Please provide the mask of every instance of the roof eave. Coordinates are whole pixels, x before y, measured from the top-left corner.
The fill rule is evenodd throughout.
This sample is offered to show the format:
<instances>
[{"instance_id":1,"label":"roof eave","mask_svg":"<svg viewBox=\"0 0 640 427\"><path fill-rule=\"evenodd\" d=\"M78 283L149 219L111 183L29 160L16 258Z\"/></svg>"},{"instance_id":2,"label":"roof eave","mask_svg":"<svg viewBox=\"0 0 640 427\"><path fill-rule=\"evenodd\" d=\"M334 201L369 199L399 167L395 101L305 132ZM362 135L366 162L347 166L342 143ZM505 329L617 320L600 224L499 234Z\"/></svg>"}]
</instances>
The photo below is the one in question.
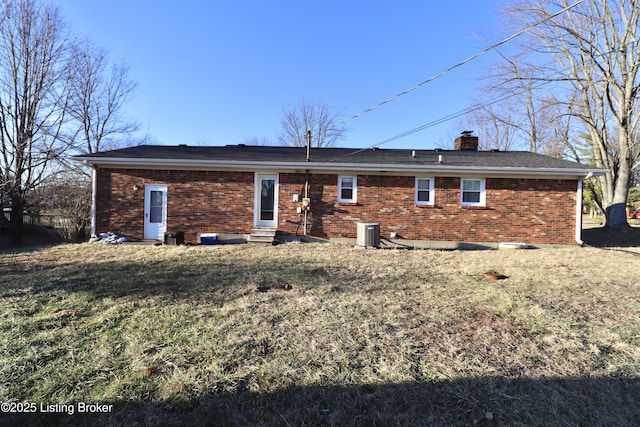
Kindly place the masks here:
<instances>
[{"instance_id":1,"label":"roof eave","mask_svg":"<svg viewBox=\"0 0 640 427\"><path fill-rule=\"evenodd\" d=\"M440 163L434 164L372 164L321 162L284 162L217 160L177 159L122 158L112 157L74 156L74 161L90 165L109 167L141 167L146 168L163 167L206 169L241 170L247 171L262 170L281 170L285 171L298 170L329 171L341 170L359 172L394 172L427 174L432 173L494 175L558 176L567 176L581 178L592 176L604 176L608 170L597 168L542 168L520 167L479 166L449 165Z\"/></svg>"}]
</instances>

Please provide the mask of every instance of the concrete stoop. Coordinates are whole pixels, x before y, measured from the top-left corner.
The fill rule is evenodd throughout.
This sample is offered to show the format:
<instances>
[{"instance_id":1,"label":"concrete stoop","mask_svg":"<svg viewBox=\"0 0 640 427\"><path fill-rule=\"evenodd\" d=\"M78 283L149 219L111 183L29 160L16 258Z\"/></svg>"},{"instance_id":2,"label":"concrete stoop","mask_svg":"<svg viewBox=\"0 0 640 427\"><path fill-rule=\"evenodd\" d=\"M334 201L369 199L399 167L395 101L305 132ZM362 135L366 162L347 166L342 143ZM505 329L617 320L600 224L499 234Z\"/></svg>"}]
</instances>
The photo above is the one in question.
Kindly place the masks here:
<instances>
[{"instance_id":1,"label":"concrete stoop","mask_svg":"<svg viewBox=\"0 0 640 427\"><path fill-rule=\"evenodd\" d=\"M248 238L247 243L251 244L255 244L272 245L274 242L276 234L276 229L268 228L254 228Z\"/></svg>"}]
</instances>

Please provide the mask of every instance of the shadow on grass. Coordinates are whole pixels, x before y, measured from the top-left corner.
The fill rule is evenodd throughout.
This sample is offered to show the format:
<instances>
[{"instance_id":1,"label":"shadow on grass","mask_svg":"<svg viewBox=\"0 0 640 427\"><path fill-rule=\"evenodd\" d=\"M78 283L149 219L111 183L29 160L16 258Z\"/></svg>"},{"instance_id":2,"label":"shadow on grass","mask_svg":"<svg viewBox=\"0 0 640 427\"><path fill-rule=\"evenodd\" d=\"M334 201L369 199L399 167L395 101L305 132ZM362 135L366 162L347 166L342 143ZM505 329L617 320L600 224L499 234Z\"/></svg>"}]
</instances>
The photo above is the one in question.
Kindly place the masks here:
<instances>
[{"instance_id":1,"label":"shadow on grass","mask_svg":"<svg viewBox=\"0 0 640 427\"><path fill-rule=\"evenodd\" d=\"M223 304L261 288L274 289L299 289L303 286L307 287L332 278L351 282L359 278L347 272L336 272L292 258L266 258L249 260L208 260L206 264L192 264L182 261L170 262L166 260L83 262L32 262L22 265L0 265L0 275L18 277L0 286L0 297L10 297L23 294L40 297L59 292L80 292L90 295L88 300L104 298L153 298L157 300L202 300Z\"/></svg>"},{"instance_id":2,"label":"shadow on grass","mask_svg":"<svg viewBox=\"0 0 640 427\"><path fill-rule=\"evenodd\" d=\"M5 425L32 425L36 426L67 425L170 426L179 425L244 426L262 425L267 426L328 426L369 425L428 426L471 425L486 426L517 425L560 425L627 426L640 424L640 380L635 378L610 379L606 378L572 379L507 379L496 377L436 382L342 386L295 387L270 393L259 394L248 391L240 384L236 393L208 393L191 401L139 402L98 402L113 405L111 412L103 414L70 413L37 413L25 415L5 415Z\"/></svg>"},{"instance_id":3,"label":"shadow on grass","mask_svg":"<svg viewBox=\"0 0 640 427\"><path fill-rule=\"evenodd\" d=\"M4 252L17 253L29 252L60 244L66 241L57 230L51 227L23 225L18 238L11 235L11 231L5 225L0 225L0 253Z\"/></svg>"},{"instance_id":4,"label":"shadow on grass","mask_svg":"<svg viewBox=\"0 0 640 427\"><path fill-rule=\"evenodd\" d=\"M609 232L603 226L598 228L586 229L582 231L582 239L586 245L594 247L606 248L609 247L640 247L640 228L630 227L626 231Z\"/></svg>"}]
</instances>

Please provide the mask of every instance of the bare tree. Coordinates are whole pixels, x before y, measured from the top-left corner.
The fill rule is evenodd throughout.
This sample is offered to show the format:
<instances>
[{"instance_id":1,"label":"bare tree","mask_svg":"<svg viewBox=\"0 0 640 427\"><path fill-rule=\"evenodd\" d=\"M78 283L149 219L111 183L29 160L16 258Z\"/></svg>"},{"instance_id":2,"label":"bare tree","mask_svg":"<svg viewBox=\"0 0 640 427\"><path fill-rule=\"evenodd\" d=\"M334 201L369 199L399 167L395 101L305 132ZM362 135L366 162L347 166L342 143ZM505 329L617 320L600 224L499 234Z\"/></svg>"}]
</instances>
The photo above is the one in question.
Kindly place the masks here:
<instances>
[{"instance_id":1,"label":"bare tree","mask_svg":"<svg viewBox=\"0 0 640 427\"><path fill-rule=\"evenodd\" d=\"M508 53L499 52L503 61L492 68L485 79L487 83L483 91L482 99L475 102L482 107L475 109L466 117L471 123L493 148L506 149L519 149L562 157L566 151L562 142L557 139L565 132L568 121L564 110L568 107L557 99L545 78L540 78L542 73L538 63L527 63L524 52Z\"/></svg>"},{"instance_id":2,"label":"bare tree","mask_svg":"<svg viewBox=\"0 0 640 427\"><path fill-rule=\"evenodd\" d=\"M543 152L549 138L549 132L553 118L549 111L554 102L550 101L550 96L545 89L535 77L538 72L537 67L527 64L517 56L513 57L502 56L506 60L498 69L497 77L499 84L498 89L509 96L512 101L509 110L518 120L508 123L516 128L522 139L528 146L528 150L532 152Z\"/></svg>"},{"instance_id":3,"label":"bare tree","mask_svg":"<svg viewBox=\"0 0 640 427\"><path fill-rule=\"evenodd\" d=\"M72 240L83 239L87 237L91 221L91 181L78 171L69 170L61 173L39 186L34 193L33 198L43 211L55 213L49 225L54 227L65 239Z\"/></svg>"},{"instance_id":4,"label":"bare tree","mask_svg":"<svg viewBox=\"0 0 640 427\"><path fill-rule=\"evenodd\" d=\"M583 163L592 163L591 156L578 149L584 142L581 127L577 124L578 120L571 113L573 105L575 105L575 91L571 91L566 99L561 100L554 95L551 95L545 99L546 106L544 108L551 119L548 124L547 134L545 139L541 145L541 153L560 158L568 158Z\"/></svg>"},{"instance_id":5,"label":"bare tree","mask_svg":"<svg viewBox=\"0 0 640 427\"><path fill-rule=\"evenodd\" d=\"M315 147L326 147L335 146L339 140L343 139L348 131L348 129L338 124L339 117L339 113L334 112L332 108L326 104L302 101L295 107L289 108L284 110L281 125L282 128L278 138L282 145L299 146L306 146L306 135L309 130L312 134L312 145Z\"/></svg>"},{"instance_id":6,"label":"bare tree","mask_svg":"<svg viewBox=\"0 0 640 427\"><path fill-rule=\"evenodd\" d=\"M640 33L639 28L640 0L585 0L564 13L537 26L528 33L531 37L526 44L529 48L534 47L538 58L545 56L550 57L555 65L553 71L537 77L562 83L569 83L578 95L571 113L578 118L588 133L595 165L610 171L599 179L608 230L624 229L627 225L626 205L633 166L637 164L640 151L637 146L640 120ZM576 2L565 0L514 0L508 9L510 21L527 24L540 21L551 16L556 10L570 6Z\"/></svg>"},{"instance_id":7,"label":"bare tree","mask_svg":"<svg viewBox=\"0 0 640 427\"><path fill-rule=\"evenodd\" d=\"M1 165L0 180L3 203L10 203L11 210L9 223L14 239L19 240L25 203L27 195L51 173L51 164L67 149L60 141L59 134L65 119L67 72L67 33L56 8L49 4L41 4L34 0L3 1L0 7L0 159Z\"/></svg>"},{"instance_id":8,"label":"bare tree","mask_svg":"<svg viewBox=\"0 0 640 427\"><path fill-rule=\"evenodd\" d=\"M481 100L473 104L479 106L476 108L472 108L470 112L464 115L455 125L455 129L473 129L479 138L479 148L485 150L493 150L495 149L503 151L514 150L522 147L518 140L517 128L512 125L516 119L508 101L498 104L484 104ZM451 144L452 138L445 144L448 148Z\"/></svg>"},{"instance_id":9,"label":"bare tree","mask_svg":"<svg viewBox=\"0 0 640 427\"><path fill-rule=\"evenodd\" d=\"M123 117L122 112L123 107L129 100L136 86L128 77L128 69L126 65L121 63L110 63L104 50L96 47L86 40L73 45L70 60L70 68L69 103L67 109L68 116L72 120L73 132L70 139L79 150L85 153L91 153L107 149L120 148L132 133L138 130L138 124Z\"/></svg>"}]
</instances>

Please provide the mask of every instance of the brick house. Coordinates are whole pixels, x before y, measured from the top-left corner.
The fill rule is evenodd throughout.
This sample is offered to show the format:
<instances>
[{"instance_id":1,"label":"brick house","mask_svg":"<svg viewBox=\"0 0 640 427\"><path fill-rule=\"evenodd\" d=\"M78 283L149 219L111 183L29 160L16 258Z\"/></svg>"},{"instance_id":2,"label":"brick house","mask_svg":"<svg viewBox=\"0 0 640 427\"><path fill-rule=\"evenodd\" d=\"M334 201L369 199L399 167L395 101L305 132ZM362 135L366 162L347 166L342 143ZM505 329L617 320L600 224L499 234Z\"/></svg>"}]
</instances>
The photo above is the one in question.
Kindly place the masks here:
<instances>
[{"instance_id":1,"label":"brick house","mask_svg":"<svg viewBox=\"0 0 640 427\"><path fill-rule=\"evenodd\" d=\"M455 140L455 150L428 150L311 148L308 160L306 148L234 145L230 146L140 146L79 156L74 159L93 167L92 234L110 231L141 239L162 239L166 231L182 231L186 242L197 243L200 232L250 239L264 229L290 236L305 235L331 239L356 237L356 223L379 223L380 236L395 242L525 242L533 244L581 244L581 181L590 175L601 175L607 171L573 162L528 152L478 151L478 137L465 134Z\"/></svg>"}]
</instances>

